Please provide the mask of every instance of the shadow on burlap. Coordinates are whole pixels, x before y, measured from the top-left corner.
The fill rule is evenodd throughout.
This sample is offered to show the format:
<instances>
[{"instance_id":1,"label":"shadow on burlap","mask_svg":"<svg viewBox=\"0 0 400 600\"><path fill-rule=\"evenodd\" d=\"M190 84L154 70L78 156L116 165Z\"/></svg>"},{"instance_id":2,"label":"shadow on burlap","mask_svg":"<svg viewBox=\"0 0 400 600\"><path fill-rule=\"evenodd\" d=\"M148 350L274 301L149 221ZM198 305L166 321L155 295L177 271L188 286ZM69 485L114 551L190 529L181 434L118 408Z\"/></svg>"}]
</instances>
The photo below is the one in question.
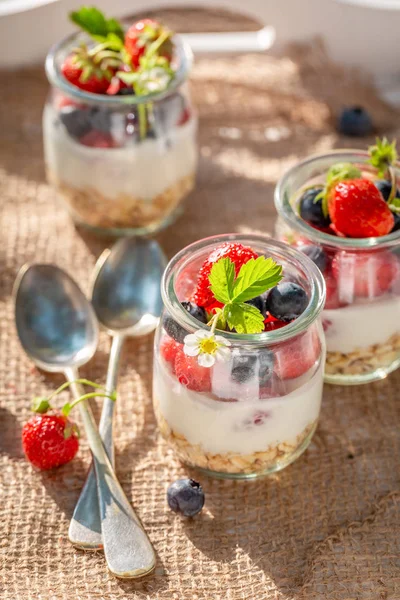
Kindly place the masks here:
<instances>
[{"instance_id":1,"label":"shadow on burlap","mask_svg":"<svg viewBox=\"0 0 400 600\"><path fill-rule=\"evenodd\" d=\"M118 581L107 573L103 556L75 551L67 541L68 522L81 489L89 462L88 447L83 438L78 459L53 473L38 474L23 459L20 444L21 424L27 419L31 396L49 393L62 379L38 372L22 353L14 333L11 288L18 269L26 260L51 261L68 270L87 292L91 269L105 244L77 232L45 182L41 147L41 112L47 88L41 68L2 76L0 168L1 219L0 264L0 600L126 599L179 600L396 600L400 597L399 506L399 372L385 381L361 388L325 387L320 425L308 450L296 463L281 473L253 483L215 481L201 477L207 499L204 513L192 521L182 521L169 511L164 500L167 483L186 473L157 434L151 404L152 337L128 343L122 360L116 428L117 470L123 486L148 531L159 556L154 575L139 583ZM192 90L199 109L201 157L197 189L188 200L185 215L158 238L169 256L199 237L227 231L273 231L275 215L272 200L273 187L282 172L305 155L352 143L337 137L331 123L342 103L358 101L369 107L382 131L393 136L399 131L399 115L385 107L361 78L329 64L319 43L312 47L298 48L282 58L250 55L230 58L199 58L193 73ZM214 22L233 29L244 21L191 11L186 14L167 13L167 20L185 30L195 21L199 30ZM82 376L104 382L110 341L103 335L97 356L82 372Z\"/></svg>"}]
</instances>

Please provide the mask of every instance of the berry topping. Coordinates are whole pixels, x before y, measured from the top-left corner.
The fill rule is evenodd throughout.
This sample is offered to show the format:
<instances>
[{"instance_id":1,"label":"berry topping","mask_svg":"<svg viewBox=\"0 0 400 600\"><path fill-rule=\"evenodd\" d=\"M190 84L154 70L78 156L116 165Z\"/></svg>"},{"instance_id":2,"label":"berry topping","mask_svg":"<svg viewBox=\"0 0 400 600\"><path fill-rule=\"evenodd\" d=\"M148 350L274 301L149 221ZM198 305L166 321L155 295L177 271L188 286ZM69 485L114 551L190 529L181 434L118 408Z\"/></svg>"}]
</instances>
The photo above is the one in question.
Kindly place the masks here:
<instances>
[{"instance_id":1,"label":"berry topping","mask_svg":"<svg viewBox=\"0 0 400 600\"><path fill-rule=\"evenodd\" d=\"M278 319L276 319L270 315L269 315L266 321L265 320L264 329L266 331L272 331L284 327L287 323Z\"/></svg>"},{"instance_id":2,"label":"berry topping","mask_svg":"<svg viewBox=\"0 0 400 600\"><path fill-rule=\"evenodd\" d=\"M363 107L356 106L343 109L343 110L338 119L338 126L339 132L346 136L359 137L370 135L373 129L373 125L372 120L368 112Z\"/></svg>"},{"instance_id":3,"label":"berry topping","mask_svg":"<svg viewBox=\"0 0 400 600\"><path fill-rule=\"evenodd\" d=\"M163 28L159 23L151 19L143 19L132 25L128 30L125 36L125 48L130 58L133 67L135 68L139 66L141 57L146 53L151 44L161 36L165 30ZM159 54L164 57L170 60L171 56L171 43L168 35L162 44L159 49Z\"/></svg>"},{"instance_id":4,"label":"berry topping","mask_svg":"<svg viewBox=\"0 0 400 600\"><path fill-rule=\"evenodd\" d=\"M68 134L73 138L78 139L90 132L92 128L89 116L89 111L72 105L66 105L61 108L59 115L61 121L67 130Z\"/></svg>"},{"instance_id":5,"label":"berry topping","mask_svg":"<svg viewBox=\"0 0 400 600\"><path fill-rule=\"evenodd\" d=\"M344 303L341 303L339 299L338 288L337 282L333 273L330 272L324 275L326 289L326 296L325 309L336 309L344 305Z\"/></svg>"},{"instance_id":6,"label":"berry topping","mask_svg":"<svg viewBox=\"0 0 400 600\"><path fill-rule=\"evenodd\" d=\"M168 488L167 493L167 499L169 507L175 512L187 517L193 517L201 511L204 505L205 499L203 490L201 485L192 479L179 479L171 484Z\"/></svg>"},{"instance_id":7,"label":"berry topping","mask_svg":"<svg viewBox=\"0 0 400 600\"><path fill-rule=\"evenodd\" d=\"M291 282L283 282L270 291L266 302L268 312L275 318L285 322L289 322L298 317L304 312L308 304L308 297L306 291L298 284Z\"/></svg>"},{"instance_id":8,"label":"berry topping","mask_svg":"<svg viewBox=\"0 0 400 600\"><path fill-rule=\"evenodd\" d=\"M308 245L300 248L300 250L310 258L316 265L322 273L326 270L328 262L328 258L326 253L321 246L312 245Z\"/></svg>"},{"instance_id":9,"label":"berry topping","mask_svg":"<svg viewBox=\"0 0 400 600\"><path fill-rule=\"evenodd\" d=\"M274 361L274 356L272 352L266 349L258 353L252 352L241 352L240 354L234 355L232 363L231 378L238 383L244 383L253 377L258 376L260 384L263 385L270 379L273 373Z\"/></svg>"},{"instance_id":10,"label":"berry topping","mask_svg":"<svg viewBox=\"0 0 400 600\"><path fill-rule=\"evenodd\" d=\"M78 432L76 426L68 419L64 415L57 413L51 414L38 414L32 417L24 426L22 432L22 441L24 453L29 461L36 467L42 470L52 469L58 467L71 461L75 456L79 447Z\"/></svg>"},{"instance_id":11,"label":"berry topping","mask_svg":"<svg viewBox=\"0 0 400 600\"><path fill-rule=\"evenodd\" d=\"M83 145L90 147L97 148L114 148L115 146L114 141L111 135L100 131L93 130L80 138L79 142Z\"/></svg>"},{"instance_id":12,"label":"berry topping","mask_svg":"<svg viewBox=\"0 0 400 600\"><path fill-rule=\"evenodd\" d=\"M392 231L392 232L400 230L400 213L395 213L393 214L394 218L394 225Z\"/></svg>"},{"instance_id":13,"label":"berry topping","mask_svg":"<svg viewBox=\"0 0 400 600\"><path fill-rule=\"evenodd\" d=\"M291 379L299 377L305 373L316 364L321 352L321 346L318 336L314 330L310 330L295 338L282 343L276 350L275 361L275 372L282 380Z\"/></svg>"},{"instance_id":14,"label":"berry topping","mask_svg":"<svg viewBox=\"0 0 400 600\"><path fill-rule=\"evenodd\" d=\"M299 208L300 216L311 225L317 228L324 228L328 227L331 221L329 215L324 214L322 201L318 197L321 193L321 188L313 188L305 191L300 199Z\"/></svg>"},{"instance_id":15,"label":"berry topping","mask_svg":"<svg viewBox=\"0 0 400 600\"><path fill-rule=\"evenodd\" d=\"M62 65L61 70L64 77L73 85L87 92L97 94L101 94L105 93L110 83L112 72L108 70L103 70L96 66L88 54L84 55L83 51L79 54L74 54L67 57Z\"/></svg>"},{"instance_id":16,"label":"berry topping","mask_svg":"<svg viewBox=\"0 0 400 600\"><path fill-rule=\"evenodd\" d=\"M380 296L387 292L398 277L400 272L398 259L394 254L385 251L379 252L363 252L358 254L342 251L337 254L333 260L332 265L332 271L337 282L340 300L344 299L348 302L352 301L353 297L372 298Z\"/></svg>"},{"instance_id":17,"label":"berry topping","mask_svg":"<svg viewBox=\"0 0 400 600\"><path fill-rule=\"evenodd\" d=\"M169 336L181 344L184 344L184 339L187 335L187 331L178 324L173 318L168 315L166 315L163 322L163 326L165 330ZM207 322L207 316L206 312L204 308L199 306L192 302L182 302L181 304L186 311L192 316L200 322L206 324Z\"/></svg>"},{"instance_id":18,"label":"berry topping","mask_svg":"<svg viewBox=\"0 0 400 600\"><path fill-rule=\"evenodd\" d=\"M329 214L337 230L348 237L359 238L382 236L390 233L394 225L394 217L379 191L372 181L365 179L356 179L338 182L330 191L328 200Z\"/></svg>"},{"instance_id":19,"label":"berry topping","mask_svg":"<svg viewBox=\"0 0 400 600\"><path fill-rule=\"evenodd\" d=\"M209 392L211 388L211 377L209 368L199 365L197 357L178 352L175 361L175 374L180 383L191 390L201 392Z\"/></svg>"},{"instance_id":20,"label":"berry topping","mask_svg":"<svg viewBox=\"0 0 400 600\"><path fill-rule=\"evenodd\" d=\"M194 296L194 302L199 306L209 309L218 306L222 306L222 303L216 301L214 296L210 288L210 283L209 278L213 265L222 258L230 258L234 265L236 275L239 273L241 266L253 258L257 258L257 254L249 247L244 247L241 243L226 242L212 252L203 264L199 273L197 287Z\"/></svg>"},{"instance_id":21,"label":"berry topping","mask_svg":"<svg viewBox=\"0 0 400 600\"><path fill-rule=\"evenodd\" d=\"M390 181L386 180L375 180L374 183L382 195L386 203L389 199L390 195L392 191L392 184ZM400 191L397 187L396 189L395 196L396 198L400 198Z\"/></svg>"},{"instance_id":22,"label":"berry topping","mask_svg":"<svg viewBox=\"0 0 400 600\"><path fill-rule=\"evenodd\" d=\"M172 370L175 374L175 363L178 353L182 352L183 348L181 344L177 342L173 339L168 336L165 336L162 341L160 345L160 352L165 361L169 363Z\"/></svg>"},{"instance_id":23,"label":"berry topping","mask_svg":"<svg viewBox=\"0 0 400 600\"><path fill-rule=\"evenodd\" d=\"M266 301L266 297L267 299L268 292L265 293L252 299L247 301L246 303L251 305L257 308L265 318L267 314Z\"/></svg>"}]
</instances>

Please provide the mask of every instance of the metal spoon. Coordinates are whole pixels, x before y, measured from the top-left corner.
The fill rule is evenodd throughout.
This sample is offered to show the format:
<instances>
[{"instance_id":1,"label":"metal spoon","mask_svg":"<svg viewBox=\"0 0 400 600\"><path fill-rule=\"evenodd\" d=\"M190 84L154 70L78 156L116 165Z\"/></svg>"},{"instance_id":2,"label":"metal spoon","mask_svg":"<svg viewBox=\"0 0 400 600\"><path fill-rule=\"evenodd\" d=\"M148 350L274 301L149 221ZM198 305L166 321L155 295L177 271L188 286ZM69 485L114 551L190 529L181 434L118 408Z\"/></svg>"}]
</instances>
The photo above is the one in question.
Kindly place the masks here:
<instances>
[{"instance_id":1,"label":"metal spoon","mask_svg":"<svg viewBox=\"0 0 400 600\"><path fill-rule=\"evenodd\" d=\"M78 367L84 364L94 355L98 340L98 328L95 314L90 304L75 282L64 271L53 265L38 264L22 268L15 285L15 315L17 331L22 345L28 356L41 368L50 372L62 372L70 382L78 379ZM103 445L90 409L85 401L79 404L93 459L97 484L98 504L96 497L93 505L100 513L105 555L109 569L118 577L139 577L151 571L155 565L154 551L116 477ZM75 397L82 396L82 389L75 383L70 387Z\"/></svg>"},{"instance_id":2,"label":"metal spoon","mask_svg":"<svg viewBox=\"0 0 400 600\"><path fill-rule=\"evenodd\" d=\"M119 362L123 345L127 336L140 336L148 334L156 328L162 308L160 285L161 278L166 265L166 259L159 245L154 241L135 238L124 238L117 242L111 250L105 250L96 265L92 296L92 303L99 321L112 337L112 342L106 384L107 391L114 391L116 387ZM69 530L69 539L75 546L88 550L100 549L103 543L102 539L99 514L92 508L96 505L96 488L93 467L89 473L72 518ZM110 460L114 466L113 427L114 402L105 398L102 410L99 431Z\"/></svg>"}]
</instances>

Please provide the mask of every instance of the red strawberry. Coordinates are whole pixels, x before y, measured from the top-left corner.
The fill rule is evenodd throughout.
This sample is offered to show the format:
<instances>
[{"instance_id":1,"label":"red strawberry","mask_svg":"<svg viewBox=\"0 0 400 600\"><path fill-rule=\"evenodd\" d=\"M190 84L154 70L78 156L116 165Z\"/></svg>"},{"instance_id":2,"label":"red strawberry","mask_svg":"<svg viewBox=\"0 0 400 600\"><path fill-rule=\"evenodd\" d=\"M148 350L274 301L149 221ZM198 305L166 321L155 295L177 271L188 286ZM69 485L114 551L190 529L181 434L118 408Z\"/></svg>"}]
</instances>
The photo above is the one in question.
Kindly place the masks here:
<instances>
[{"instance_id":1,"label":"red strawberry","mask_svg":"<svg viewBox=\"0 0 400 600\"><path fill-rule=\"evenodd\" d=\"M214 308L222 305L215 300L210 288L209 277L213 264L222 258L229 257L234 264L237 275L242 265L254 258L259 257L251 248L246 247L239 243L226 242L214 250L213 250L202 266L199 273L197 285L193 300L198 306L206 307L208 309Z\"/></svg>"},{"instance_id":2,"label":"red strawberry","mask_svg":"<svg viewBox=\"0 0 400 600\"><path fill-rule=\"evenodd\" d=\"M264 324L264 331L272 331L283 327L288 324L278 319L276 319L270 315L269 315Z\"/></svg>"},{"instance_id":3,"label":"red strawberry","mask_svg":"<svg viewBox=\"0 0 400 600\"><path fill-rule=\"evenodd\" d=\"M387 251L354 253L342 251L337 254L332 263L332 271L337 283L340 298L346 298L349 302L355 297L365 297L372 298L377 297L387 292L398 277L400 273L400 266L397 257L393 254Z\"/></svg>"},{"instance_id":4,"label":"red strawberry","mask_svg":"<svg viewBox=\"0 0 400 600\"><path fill-rule=\"evenodd\" d=\"M60 413L54 412L53 413L37 414L30 419L24 426L22 432L22 441L24 453L29 461L36 467L42 470L51 469L60 466L69 462L74 458L79 448L78 431L75 425L66 417Z\"/></svg>"},{"instance_id":5,"label":"red strawberry","mask_svg":"<svg viewBox=\"0 0 400 600\"><path fill-rule=\"evenodd\" d=\"M79 142L83 145L90 147L101 148L114 148L115 146L113 139L110 134L94 130L92 130L86 134L79 139Z\"/></svg>"},{"instance_id":6,"label":"red strawberry","mask_svg":"<svg viewBox=\"0 0 400 600\"><path fill-rule=\"evenodd\" d=\"M175 362L177 355L183 351L183 346L168 336L165 336L161 343L160 348L160 352L165 361L169 363L173 372L175 372Z\"/></svg>"},{"instance_id":7,"label":"red strawberry","mask_svg":"<svg viewBox=\"0 0 400 600\"><path fill-rule=\"evenodd\" d=\"M163 28L158 22L148 18L137 22L129 28L125 36L125 47L131 59L132 65L135 69L139 66L140 60L150 44L158 38L162 32ZM159 55L164 56L170 60L171 56L171 44L169 40L166 40L159 50Z\"/></svg>"},{"instance_id":8,"label":"red strawberry","mask_svg":"<svg viewBox=\"0 0 400 600\"><path fill-rule=\"evenodd\" d=\"M310 369L315 364L318 359L321 349L319 338L315 330L310 330L294 339L284 342L277 348L276 352L275 371L282 380L296 378L302 375Z\"/></svg>"},{"instance_id":9,"label":"red strawberry","mask_svg":"<svg viewBox=\"0 0 400 600\"><path fill-rule=\"evenodd\" d=\"M61 69L63 75L69 82L82 90L97 94L101 94L105 93L110 83L109 79L105 76L100 74L99 70L95 69L92 75L86 80L82 81L83 68L76 63L76 55L70 55L65 60Z\"/></svg>"},{"instance_id":10,"label":"red strawberry","mask_svg":"<svg viewBox=\"0 0 400 600\"><path fill-rule=\"evenodd\" d=\"M393 215L378 189L371 180L363 179L343 180L335 185L329 194L328 203L329 215L337 232L348 237L361 238L387 235L393 229L394 223Z\"/></svg>"},{"instance_id":11,"label":"red strawberry","mask_svg":"<svg viewBox=\"0 0 400 600\"><path fill-rule=\"evenodd\" d=\"M198 364L197 357L192 357L188 356L182 352L179 352L176 357L175 364L175 369L176 377L182 385L192 390L200 392L209 392L211 388L211 377L210 368L203 367Z\"/></svg>"}]
</instances>

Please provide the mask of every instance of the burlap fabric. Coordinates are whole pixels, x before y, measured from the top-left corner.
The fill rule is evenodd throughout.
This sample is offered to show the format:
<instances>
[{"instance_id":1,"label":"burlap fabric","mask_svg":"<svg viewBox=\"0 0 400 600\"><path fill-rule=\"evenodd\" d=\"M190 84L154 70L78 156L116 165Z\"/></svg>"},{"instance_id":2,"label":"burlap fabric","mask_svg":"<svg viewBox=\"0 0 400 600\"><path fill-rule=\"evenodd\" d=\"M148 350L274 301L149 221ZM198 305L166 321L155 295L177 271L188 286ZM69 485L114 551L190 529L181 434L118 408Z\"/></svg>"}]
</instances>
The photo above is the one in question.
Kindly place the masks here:
<instances>
[{"instance_id":1,"label":"burlap fabric","mask_svg":"<svg viewBox=\"0 0 400 600\"><path fill-rule=\"evenodd\" d=\"M62 379L38 372L21 351L14 332L11 288L18 269L25 261L52 261L69 271L87 292L90 273L104 243L77 232L45 182L42 158L41 113L47 87L41 68L1 75L0 174L1 221L0 236L0 600L132 599L165 600L398 600L400 596L399 454L399 372L383 382L359 388L325 387L320 425L307 453L282 473L253 483L222 482L201 477L206 493L206 508L198 518L185 522L169 511L165 499L167 484L188 471L176 461L156 431L151 402L152 337L128 343L122 360L116 428L117 471L121 482L155 545L158 557L156 573L141 582L118 581L107 573L103 555L74 551L67 539L68 524L91 458L84 437L77 460L53 473L37 474L23 458L20 443L21 424L28 418L31 396L49 393ZM197 189L188 201L185 214L173 227L157 236L169 257L189 242L207 235L231 231L272 231L275 216L272 200L273 186L282 171L309 153L349 144L335 134L331 121L342 102L358 101L369 107L382 131L395 136L400 117L377 100L373 90L348 73L329 65L319 46L297 50L283 58L256 56L198 59L193 75L193 94L199 109L201 158ZM204 17L192 11L185 15L167 15L167 20L179 29L236 27L244 21L218 15ZM104 382L110 340L103 334L96 358L82 371L82 376Z\"/></svg>"}]
</instances>

